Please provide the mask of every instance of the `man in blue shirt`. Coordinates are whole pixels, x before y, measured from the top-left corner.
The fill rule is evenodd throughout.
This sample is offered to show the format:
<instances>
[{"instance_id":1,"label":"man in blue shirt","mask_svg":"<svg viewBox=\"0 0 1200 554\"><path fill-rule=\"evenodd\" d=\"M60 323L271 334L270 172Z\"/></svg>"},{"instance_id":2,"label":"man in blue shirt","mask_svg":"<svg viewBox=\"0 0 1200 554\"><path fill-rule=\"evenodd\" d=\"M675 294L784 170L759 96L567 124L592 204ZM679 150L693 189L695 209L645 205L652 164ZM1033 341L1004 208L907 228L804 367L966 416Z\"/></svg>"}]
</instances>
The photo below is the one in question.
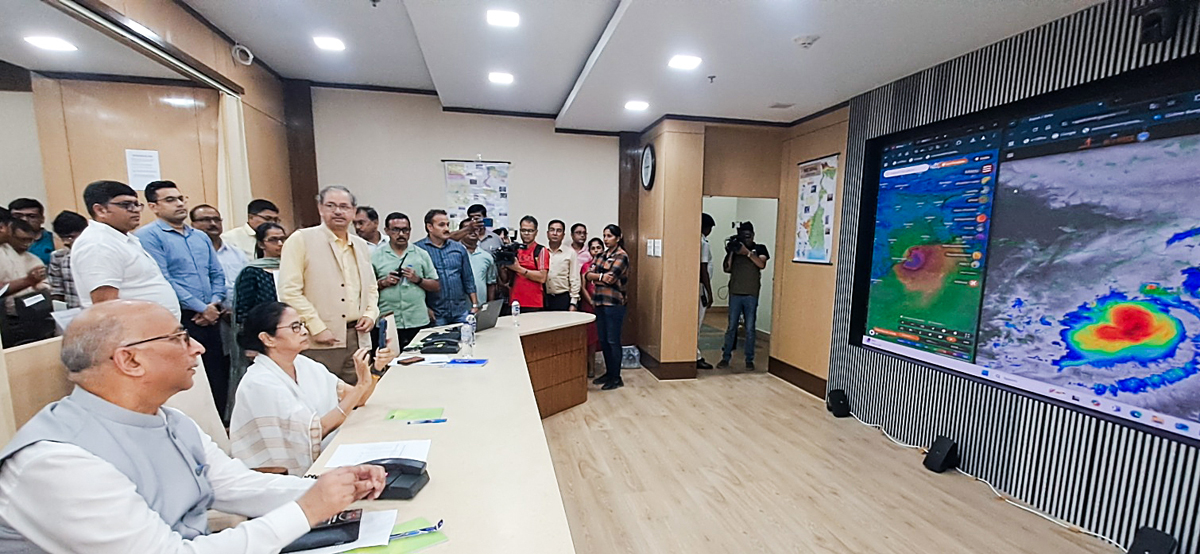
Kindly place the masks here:
<instances>
[{"instance_id":1,"label":"man in blue shirt","mask_svg":"<svg viewBox=\"0 0 1200 554\"><path fill-rule=\"evenodd\" d=\"M426 251L432 260L440 281L440 292L426 292L426 304L434 313L435 325L439 326L464 322L468 314L477 313L479 305L476 293L476 288L467 250L462 244L450 239L450 226L446 210L434 209L425 214L424 222L428 236L415 244Z\"/></svg>"},{"instance_id":2,"label":"man in blue shirt","mask_svg":"<svg viewBox=\"0 0 1200 554\"><path fill-rule=\"evenodd\" d=\"M30 198L19 198L10 202L8 208L13 218L23 220L35 229L36 237L28 252L39 258L45 265L49 265L50 255L55 249L54 239L52 233L43 227L45 220L44 206L38 200Z\"/></svg>"},{"instance_id":3,"label":"man in blue shirt","mask_svg":"<svg viewBox=\"0 0 1200 554\"><path fill-rule=\"evenodd\" d=\"M216 406L224 419L228 393L229 365L224 353L219 323L221 305L226 297L226 285L224 271L210 239L205 233L189 226L185 222L188 216L187 199L172 181L155 181L147 185L144 192L148 205L158 218L135 232L143 247L158 264L163 275L175 291L181 306L181 322L192 337L206 348L202 356Z\"/></svg>"}]
</instances>

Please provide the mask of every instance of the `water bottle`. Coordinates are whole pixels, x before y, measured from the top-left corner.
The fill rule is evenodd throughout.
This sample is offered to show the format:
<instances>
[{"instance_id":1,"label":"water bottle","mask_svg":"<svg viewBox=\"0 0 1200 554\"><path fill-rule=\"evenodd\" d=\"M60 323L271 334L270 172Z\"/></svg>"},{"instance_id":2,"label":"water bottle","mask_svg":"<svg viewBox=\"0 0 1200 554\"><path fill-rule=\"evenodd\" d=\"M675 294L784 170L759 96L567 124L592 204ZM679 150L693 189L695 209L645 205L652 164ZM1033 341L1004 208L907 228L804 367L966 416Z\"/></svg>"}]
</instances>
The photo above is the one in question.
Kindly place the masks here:
<instances>
[{"instance_id":1,"label":"water bottle","mask_svg":"<svg viewBox=\"0 0 1200 554\"><path fill-rule=\"evenodd\" d=\"M520 305L518 301L514 300L511 305L511 309L513 321L515 327L519 327Z\"/></svg>"},{"instance_id":2,"label":"water bottle","mask_svg":"<svg viewBox=\"0 0 1200 554\"><path fill-rule=\"evenodd\" d=\"M473 357L473 349L475 342L476 322L476 318L474 314L468 314L464 323L461 327L460 334L461 350L465 351L465 356L469 357Z\"/></svg>"}]
</instances>

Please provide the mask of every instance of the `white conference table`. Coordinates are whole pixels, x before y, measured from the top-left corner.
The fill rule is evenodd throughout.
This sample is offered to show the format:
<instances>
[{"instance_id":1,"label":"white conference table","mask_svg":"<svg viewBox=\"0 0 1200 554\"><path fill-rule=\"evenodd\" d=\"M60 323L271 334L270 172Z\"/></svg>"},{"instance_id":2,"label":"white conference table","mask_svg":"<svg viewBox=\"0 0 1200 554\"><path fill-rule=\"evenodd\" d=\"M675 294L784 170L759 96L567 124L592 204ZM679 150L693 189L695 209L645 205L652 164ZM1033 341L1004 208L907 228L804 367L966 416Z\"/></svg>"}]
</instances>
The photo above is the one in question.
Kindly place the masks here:
<instances>
[{"instance_id":1,"label":"white conference table","mask_svg":"<svg viewBox=\"0 0 1200 554\"><path fill-rule=\"evenodd\" d=\"M319 474L332 453L342 444L422 439L432 439L428 460L429 483L410 501L363 501L354 506L368 511L398 509L398 523L422 516L432 522L444 519L443 531L450 541L430 548L430 553L575 553L573 542L522 349L521 337L586 324L595 319L591 314L572 312L522 314L519 329L508 316L500 319L495 328L478 333L473 356L490 360L484 367L393 366L381 380L366 405L354 411L310 471ZM412 424L384 419L391 409L445 408L446 424Z\"/></svg>"}]
</instances>

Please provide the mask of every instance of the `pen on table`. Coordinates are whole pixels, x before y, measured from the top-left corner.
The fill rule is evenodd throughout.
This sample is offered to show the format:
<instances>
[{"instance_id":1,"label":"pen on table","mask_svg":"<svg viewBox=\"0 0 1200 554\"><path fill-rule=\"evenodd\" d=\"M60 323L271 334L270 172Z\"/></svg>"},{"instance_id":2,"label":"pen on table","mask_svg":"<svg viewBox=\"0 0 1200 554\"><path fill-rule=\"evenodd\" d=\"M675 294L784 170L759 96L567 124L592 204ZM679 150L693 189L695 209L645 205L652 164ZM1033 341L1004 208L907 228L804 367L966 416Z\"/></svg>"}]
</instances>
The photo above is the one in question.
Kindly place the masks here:
<instances>
[{"instance_id":1,"label":"pen on table","mask_svg":"<svg viewBox=\"0 0 1200 554\"><path fill-rule=\"evenodd\" d=\"M438 523L433 526L390 535L389 540L393 540L426 534L436 532L440 530L444 523L444 520L439 520Z\"/></svg>"},{"instance_id":2,"label":"pen on table","mask_svg":"<svg viewBox=\"0 0 1200 554\"><path fill-rule=\"evenodd\" d=\"M422 424L443 423L448 420L445 418L438 418L436 419L431 419L415 420L409 421L406 423L410 425L413 424Z\"/></svg>"}]
</instances>

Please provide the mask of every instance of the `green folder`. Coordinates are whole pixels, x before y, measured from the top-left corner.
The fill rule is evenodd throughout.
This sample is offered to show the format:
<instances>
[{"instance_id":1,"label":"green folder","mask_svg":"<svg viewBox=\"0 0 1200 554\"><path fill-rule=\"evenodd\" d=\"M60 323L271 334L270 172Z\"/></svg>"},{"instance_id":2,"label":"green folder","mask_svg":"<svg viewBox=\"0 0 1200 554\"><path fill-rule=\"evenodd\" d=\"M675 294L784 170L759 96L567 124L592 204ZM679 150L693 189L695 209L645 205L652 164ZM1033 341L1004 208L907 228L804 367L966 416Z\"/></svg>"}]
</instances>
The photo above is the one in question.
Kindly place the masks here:
<instances>
[{"instance_id":1,"label":"green folder","mask_svg":"<svg viewBox=\"0 0 1200 554\"><path fill-rule=\"evenodd\" d=\"M426 408L424 409L398 409L390 411L385 419L389 420L412 421L441 418L445 408Z\"/></svg>"},{"instance_id":2,"label":"green folder","mask_svg":"<svg viewBox=\"0 0 1200 554\"><path fill-rule=\"evenodd\" d=\"M439 531L431 533L393 540L388 545L349 550L346 554L405 554L414 553L425 548L448 541L448 537L443 532ZM395 525L391 534L397 534L433 526L432 522L424 518L418 518Z\"/></svg>"}]
</instances>

